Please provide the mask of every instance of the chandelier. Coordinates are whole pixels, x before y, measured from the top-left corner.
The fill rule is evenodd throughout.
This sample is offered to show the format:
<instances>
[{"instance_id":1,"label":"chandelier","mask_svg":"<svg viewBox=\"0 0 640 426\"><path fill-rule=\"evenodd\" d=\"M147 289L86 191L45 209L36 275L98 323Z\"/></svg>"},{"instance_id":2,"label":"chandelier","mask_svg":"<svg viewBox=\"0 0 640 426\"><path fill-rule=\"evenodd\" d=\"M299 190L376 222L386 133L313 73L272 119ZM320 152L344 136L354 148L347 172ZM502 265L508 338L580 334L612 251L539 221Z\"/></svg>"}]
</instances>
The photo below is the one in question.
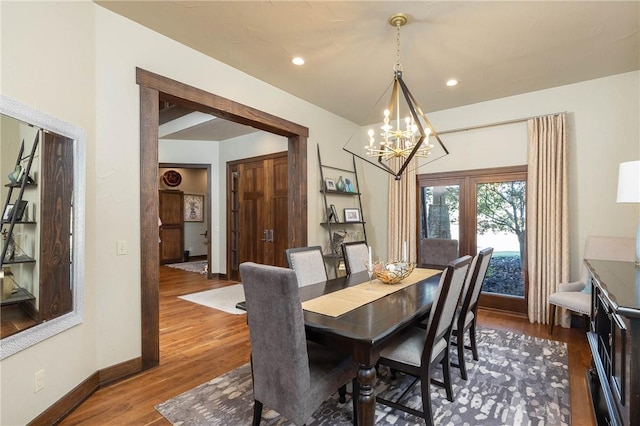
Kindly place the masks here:
<instances>
[{"instance_id":1,"label":"chandelier","mask_svg":"<svg viewBox=\"0 0 640 426\"><path fill-rule=\"evenodd\" d=\"M404 82L402 75L402 66L400 60L400 28L408 22L407 15L399 13L390 17L388 23L396 28L396 62L394 66L394 79L391 92L391 97L383 114L383 121L378 131L371 128L367 131L367 143L364 147L366 157L377 161L378 166L395 176L395 180L400 180L401 176L407 168L414 157L427 158L431 156L433 144L429 143L429 138L433 137L438 143L446 156L448 151ZM406 104L405 110L401 112L401 103ZM393 162L394 157L401 160ZM403 163L398 167L399 162Z\"/></svg>"}]
</instances>

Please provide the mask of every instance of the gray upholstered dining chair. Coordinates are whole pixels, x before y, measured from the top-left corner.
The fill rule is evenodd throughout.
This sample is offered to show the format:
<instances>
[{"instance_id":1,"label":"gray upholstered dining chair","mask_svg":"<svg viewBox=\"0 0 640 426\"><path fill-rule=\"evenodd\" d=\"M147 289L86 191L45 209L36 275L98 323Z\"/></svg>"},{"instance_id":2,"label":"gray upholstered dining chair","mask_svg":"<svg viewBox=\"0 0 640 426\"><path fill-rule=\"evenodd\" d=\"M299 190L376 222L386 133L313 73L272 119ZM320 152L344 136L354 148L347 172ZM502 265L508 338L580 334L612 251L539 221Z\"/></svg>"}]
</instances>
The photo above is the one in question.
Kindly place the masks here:
<instances>
[{"instance_id":1,"label":"gray upholstered dining chair","mask_svg":"<svg viewBox=\"0 0 640 426\"><path fill-rule=\"evenodd\" d=\"M442 274L438 289L431 309L426 329L415 327L400 336L381 351L379 363L388 366L393 370L402 372L420 378L421 385L423 412L400 404L398 400L392 401L377 396L377 401L383 404L409 413L424 419L427 425L433 425L433 418L430 393L430 386L432 382L445 388L448 401L453 401L453 392L451 382L449 352L452 324L456 309L470 264L473 259L469 256L464 256L449 263L447 267ZM441 364L443 368L443 382L437 382L432 377L432 371L436 364Z\"/></svg>"},{"instance_id":2,"label":"gray upholstered dining chair","mask_svg":"<svg viewBox=\"0 0 640 426\"><path fill-rule=\"evenodd\" d=\"M458 240L454 239L436 238L425 238L420 241L420 262L421 266L442 269L446 267L450 261L458 258Z\"/></svg>"},{"instance_id":3,"label":"gray upholstered dining chair","mask_svg":"<svg viewBox=\"0 0 640 426\"><path fill-rule=\"evenodd\" d=\"M355 242L342 243L342 249L344 256L345 266L347 275L367 270L366 262L368 262L369 254L367 243L363 241L359 241Z\"/></svg>"},{"instance_id":4,"label":"gray upholstered dining chair","mask_svg":"<svg viewBox=\"0 0 640 426\"><path fill-rule=\"evenodd\" d=\"M558 291L549 295L549 334L553 334L553 330L556 316L556 306L581 314L584 317L589 317L591 313L591 295L586 283L587 279L587 273L586 268L583 263L581 266L581 277L578 281L558 284ZM635 238L600 236L589 236L585 242L584 255L584 259L591 259L625 261L635 261Z\"/></svg>"},{"instance_id":5,"label":"gray upholstered dining chair","mask_svg":"<svg viewBox=\"0 0 640 426\"><path fill-rule=\"evenodd\" d=\"M357 365L351 356L342 354L318 344L306 341L303 312L295 272L290 269L247 262L240 265L240 271L245 293L251 345L251 361L253 382L254 404L253 426L260 425L263 404L276 411L297 425L304 425L316 409L340 387L352 380L354 386L353 411L356 425L356 405L358 389L356 380Z\"/></svg>"},{"instance_id":6,"label":"gray upholstered dining chair","mask_svg":"<svg viewBox=\"0 0 640 426\"><path fill-rule=\"evenodd\" d=\"M462 379L467 380L467 375L464 357L464 349L471 349L473 358L476 362L479 358L478 355L476 339L476 328L478 301L481 290L493 252L493 248L489 247L480 251L474 258L467 274L461 298L461 303L456 312L452 327L452 336L455 337L455 343L457 347L458 363L451 365L460 368ZM470 346L464 346L464 334L469 331Z\"/></svg>"},{"instance_id":7,"label":"gray upholstered dining chair","mask_svg":"<svg viewBox=\"0 0 640 426\"><path fill-rule=\"evenodd\" d=\"M305 286L322 282L327 281L328 278L321 246L313 246L311 247L289 248L285 250L285 253L288 266L295 271L299 287Z\"/></svg>"}]
</instances>

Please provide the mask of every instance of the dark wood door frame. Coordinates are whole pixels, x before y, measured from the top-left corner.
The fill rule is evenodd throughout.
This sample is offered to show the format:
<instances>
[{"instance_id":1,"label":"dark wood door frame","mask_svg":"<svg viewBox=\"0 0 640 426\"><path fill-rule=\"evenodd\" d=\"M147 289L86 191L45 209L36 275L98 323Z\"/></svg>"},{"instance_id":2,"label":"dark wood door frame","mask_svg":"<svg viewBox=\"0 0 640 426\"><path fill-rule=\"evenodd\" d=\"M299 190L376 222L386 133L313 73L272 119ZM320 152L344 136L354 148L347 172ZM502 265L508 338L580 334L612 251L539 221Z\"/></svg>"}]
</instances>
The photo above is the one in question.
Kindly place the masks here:
<instances>
[{"instance_id":1,"label":"dark wood door frame","mask_svg":"<svg viewBox=\"0 0 640 426\"><path fill-rule=\"evenodd\" d=\"M158 210L158 147L159 101L161 92L163 100L245 125L288 138L288 180L289 184L288 201L288 247L306 246L307 242L307 148L308 128L253 108L142 69L136 67L136 81L140 88L140 175L141 279L141 347L142 371L157 366L160 358L159 341L159 311L158 266L159 262L158 243L159 232L157 224Z\"/></svg>"}]
</instances>

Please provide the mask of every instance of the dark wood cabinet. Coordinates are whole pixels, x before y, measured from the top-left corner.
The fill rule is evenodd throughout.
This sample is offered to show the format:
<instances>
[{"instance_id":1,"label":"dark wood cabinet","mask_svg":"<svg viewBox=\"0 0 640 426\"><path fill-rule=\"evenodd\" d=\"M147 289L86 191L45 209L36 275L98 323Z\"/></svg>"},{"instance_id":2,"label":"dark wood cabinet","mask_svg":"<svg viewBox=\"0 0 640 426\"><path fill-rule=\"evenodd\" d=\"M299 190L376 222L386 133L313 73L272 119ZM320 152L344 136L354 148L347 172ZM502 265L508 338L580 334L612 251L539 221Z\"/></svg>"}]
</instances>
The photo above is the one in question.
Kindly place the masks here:
<instances>
[{"instance_id":1,"label":"dark wood cabinet","mask_svg":"<svg viewBox=\"0 0 640 426\"><path fill-rule=\"evenodd\" d=\"M592 292L592 300L590 329L587 334L592 354L592 367L587 373L587 381L590 387L593 406L598 425L625 425L636 426L640 425L640 269L632 262L597 260L585 260Z\"/></svg>"}]
</instances>

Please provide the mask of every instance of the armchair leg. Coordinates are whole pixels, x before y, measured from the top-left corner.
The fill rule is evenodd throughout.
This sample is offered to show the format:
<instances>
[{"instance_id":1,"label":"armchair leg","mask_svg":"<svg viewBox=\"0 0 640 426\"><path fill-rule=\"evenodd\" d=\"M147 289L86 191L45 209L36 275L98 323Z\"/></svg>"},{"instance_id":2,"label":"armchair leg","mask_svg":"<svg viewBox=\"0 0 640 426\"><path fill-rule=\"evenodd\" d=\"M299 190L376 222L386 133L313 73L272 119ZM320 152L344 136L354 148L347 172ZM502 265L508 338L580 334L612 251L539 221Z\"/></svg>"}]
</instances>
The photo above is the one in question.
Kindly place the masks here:
<instances>
[{"instance_id":1,"label":"armchair leg","mask_svg":"<svg viewBox=\"0 0 640 426\"><path fill-rule=\"evenodd\" d=\"M555 321L556 309L556 305L552 304L550 305L549 324L549 334L552 335Z\"/></svg>"},{"instance_id":2,"label":"armchair leg","mask_svg":"<svg viewBox=\"0 0 640 426\"><path fill-rule=\"evenodd\" d=\"M259 426L260 424L263 405L260 401L254 400L254 405L253 422L253 426Z\"/></svg>"}]
</instances>

